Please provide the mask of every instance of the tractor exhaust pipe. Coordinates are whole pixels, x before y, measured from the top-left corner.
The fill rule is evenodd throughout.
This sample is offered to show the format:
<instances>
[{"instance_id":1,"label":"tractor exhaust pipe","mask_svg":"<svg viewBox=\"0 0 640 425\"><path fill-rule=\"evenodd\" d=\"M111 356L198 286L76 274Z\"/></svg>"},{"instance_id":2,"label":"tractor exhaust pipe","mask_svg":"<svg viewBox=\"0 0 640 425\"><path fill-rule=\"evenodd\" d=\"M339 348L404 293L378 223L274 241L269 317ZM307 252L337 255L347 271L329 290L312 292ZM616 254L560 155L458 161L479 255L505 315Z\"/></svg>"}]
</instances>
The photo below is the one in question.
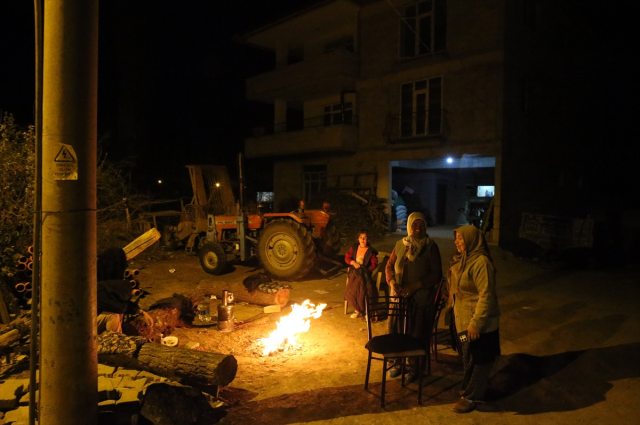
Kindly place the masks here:
<instances>
[{"instance_id":1,"label":"tractor exhaust pipe","mask_svg":"<svg viewBox=\"0 0 640 425\"><path fill-rule=\"evenodd\" d=\"M239 153L238 156L239 178L239 198L240 212L244 212L244 192L243 169L243 157L242 153Z\"/></svg>"}]
</instances>

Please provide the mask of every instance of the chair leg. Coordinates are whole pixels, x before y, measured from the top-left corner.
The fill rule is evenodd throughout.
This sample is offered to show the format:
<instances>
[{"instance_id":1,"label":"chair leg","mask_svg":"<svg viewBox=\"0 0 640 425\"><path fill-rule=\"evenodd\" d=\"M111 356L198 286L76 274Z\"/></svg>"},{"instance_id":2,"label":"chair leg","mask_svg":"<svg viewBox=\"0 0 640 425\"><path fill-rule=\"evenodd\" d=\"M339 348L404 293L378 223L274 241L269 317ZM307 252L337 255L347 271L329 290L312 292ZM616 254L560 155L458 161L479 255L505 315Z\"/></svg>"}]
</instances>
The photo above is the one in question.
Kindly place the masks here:
<instances>
[{"instance_id":1,"label":"chair leg","mask_svg":"<svg viewBox=\"0 0 640 425\"><path fill-rule=\"evenodd\" d=\"M384 357L383 362L383 374L382 378L381 399L381 407L384 408L385 404L385 398L386 378L387 363L387 359L388 358Z\"/></svg>"},{"instance_id":2,"label":"chair leg","mask_svg":"<svg viewBox=\"0 0 640 425\"><path fill-rule=\"evenodd\" d=\"M418 374L419 372L418 385L419 385L418 392L418 404L421 405L422 390L423 384L422 379L423 381L423 369L424 371L423 362L423 358L422 355L419 359Z\"/></svg>"},{"instance_id":3,"label":"chair leg","mask_svg":"<svg viewBox=\"0 0 640 425\"><path fill-rule=\"evenodd\" d=\"M365 381L365 390L368 390L369 377L370 373L370 368L371 366L372 354L370 350L369 353L367 367Z\"/></svg>"},{"instance_id":4,"label":"chair leg","mask_svg":"<svg viewBox=\"0 0 640 425\"><path fill-rule=\"evenodd\" d=\"M438 361L438 357L437 359L438 352L437 343L438 337L437 326L434 330L432 341L432 348L434 356L434 359L437 363Z\"/></svg>"},{"instance_id":5,"label":"chair leg","mask_svg":"<svg viewBox=\"0 0 640 425\"><path fill-rule=\"evenodd\" d=\"M407 360L403 357L401 360L401 386L404 387L405 385L405 361Z\"/></svg>"},{"instance_id":6,"label":"chair leg","mask_svg":"<svg viewBox=\"0 0 640 425\"><path fill-rule=\"evenodd\" d=\"M349 301L345 300L344 305L344 313L345 315L348 314L348 302Z\"/></svg>"}]
</instances>

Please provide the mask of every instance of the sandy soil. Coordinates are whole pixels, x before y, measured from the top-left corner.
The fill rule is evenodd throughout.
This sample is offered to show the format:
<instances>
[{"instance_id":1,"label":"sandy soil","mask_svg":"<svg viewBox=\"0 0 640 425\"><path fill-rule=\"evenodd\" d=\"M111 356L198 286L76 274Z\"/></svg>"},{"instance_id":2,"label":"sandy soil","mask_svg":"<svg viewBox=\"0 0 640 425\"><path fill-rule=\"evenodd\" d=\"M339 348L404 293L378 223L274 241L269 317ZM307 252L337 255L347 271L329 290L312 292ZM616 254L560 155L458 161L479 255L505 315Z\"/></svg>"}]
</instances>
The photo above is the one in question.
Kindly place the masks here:
<instances>
[{"instance_id":1,"label":"sandy soil","mask_svg":"<svg viewBox=\"0 0 640 425\"><path fill-rule=\"evenodd\" d=\"M263 357L259 341L275 329L277 320L292 310L287 306L281 313L260 314L260 307L241 305L236 307L237 320L253 320L231 333L218 332L215 327L176 328L173 333L183 345L190 341L199 342L203 350L234 354L239 364L236 379L219 394L230 406L222 424L285 424L304 423L375 424L423 423L502 424L579 423L583 424L640 423L634 409L640 382L640 314L637 306L640 299L640 284L636 268L611 271L579 271L562 269L558 264L540 264L519 259L495 247L492 251L497 270L501 311L501 342L503 354L494 368L487 404L467 415L458 415L451 411L461 377L461 369L451 352L442 352L445 363L433 363L431 376L426 378L422 406L417 405L417 384L402 388L398 380L388 380L385 409L379 403L381 367L379 362L373 364L369 392L363 388L366 365L366 324L363 319L351 319L343 313L344 272L328 279L319 274L292 284L290 304L309 299L314 303L327 303L327 308L320 319L312 319L310 331L300 336L298 348ZM202 279L219 279L227 282L238 281L261 270L254 264L234 264L226 274L215 278L203 272L196 256L176 251L160 261L147 259L144 252L130 264L140 270L140 287L149 293L140 301L143 308L164 297L192 292ZM445 266L453 253L453 241L437 239ZM399 236L392 235L375 244L379 251L389 251ZM385 322L374 325L381 334L387 328Z\"/></svg>"}]
</instances>

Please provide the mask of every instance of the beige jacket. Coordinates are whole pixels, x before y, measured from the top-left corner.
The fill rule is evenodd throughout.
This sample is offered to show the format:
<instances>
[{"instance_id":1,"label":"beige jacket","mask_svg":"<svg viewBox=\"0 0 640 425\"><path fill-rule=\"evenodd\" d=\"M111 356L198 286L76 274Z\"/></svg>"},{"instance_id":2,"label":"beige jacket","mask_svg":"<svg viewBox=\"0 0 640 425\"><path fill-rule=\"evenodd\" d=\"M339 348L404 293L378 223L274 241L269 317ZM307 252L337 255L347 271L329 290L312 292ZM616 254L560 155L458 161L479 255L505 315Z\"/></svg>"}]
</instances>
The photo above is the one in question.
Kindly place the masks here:
<instances>
[{"instance_id":1,"label":"beige jacket","mask_svg":"<svg viewBox=\"0 0 640 425\"><path fill-rule=\"evenodd\" d=\"M481 333L486 333L498 329L500 314L496 293L495 270L490 260L486 257L481 255L473 259L461 272L459 284L459 293L454 292L454 309L458 333L466 330L470 324Z\"/></svg>"}]
</instances>

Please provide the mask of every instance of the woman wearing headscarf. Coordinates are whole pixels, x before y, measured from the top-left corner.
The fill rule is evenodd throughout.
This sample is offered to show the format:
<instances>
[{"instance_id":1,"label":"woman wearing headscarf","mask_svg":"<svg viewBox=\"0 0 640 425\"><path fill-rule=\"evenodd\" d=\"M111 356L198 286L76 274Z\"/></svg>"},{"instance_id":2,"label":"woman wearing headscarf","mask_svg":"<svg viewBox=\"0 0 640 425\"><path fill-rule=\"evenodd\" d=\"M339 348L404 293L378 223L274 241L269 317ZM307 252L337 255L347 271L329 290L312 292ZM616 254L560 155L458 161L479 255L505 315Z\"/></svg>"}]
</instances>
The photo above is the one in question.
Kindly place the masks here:
<instances>
[{"instance_id":1,"label":"woman wearing headscarf","mask_svg":"<svg viewBox=\"0 0 640 425\"><path fill-rule=\"evenodd\" d=\"M409 215L407 222L408 236L397 242L386 265L385 272L391 296L400 296L409 298L409 308L408 333L424 342L425 348L429 347L430 332L432 325L429 319L429 314L435 298L435 289L442 277L442 271L441 258L438 246L427 234L427 221L423 213L415 212ZM419 378L415 363L412 358L408 380L409 384ZM399 333L399 324L395 317L389 319L389 333ZM390 377L397 377L401 373L398 367L390 371Z\"/></svg>"},{"instance_id":2,"label":"woman wearing headscarf","mask_svg":"<svg viewBox=\"0 0 640 425\"><path fill-rule=\"evenodd\" d=\"M461 390L461 397L454 407L454 412L465 413L474 410L478 402L483 402L490 371L496 357L500 355L499 332L499 309L496 292L495 271L486 241L481 231L473 226L467 225L454 230L455 244L458 252L452 258L448 274L449 296L449 306L453 306L458 339L465 371Z\"/></svg>"}]
</instances>

